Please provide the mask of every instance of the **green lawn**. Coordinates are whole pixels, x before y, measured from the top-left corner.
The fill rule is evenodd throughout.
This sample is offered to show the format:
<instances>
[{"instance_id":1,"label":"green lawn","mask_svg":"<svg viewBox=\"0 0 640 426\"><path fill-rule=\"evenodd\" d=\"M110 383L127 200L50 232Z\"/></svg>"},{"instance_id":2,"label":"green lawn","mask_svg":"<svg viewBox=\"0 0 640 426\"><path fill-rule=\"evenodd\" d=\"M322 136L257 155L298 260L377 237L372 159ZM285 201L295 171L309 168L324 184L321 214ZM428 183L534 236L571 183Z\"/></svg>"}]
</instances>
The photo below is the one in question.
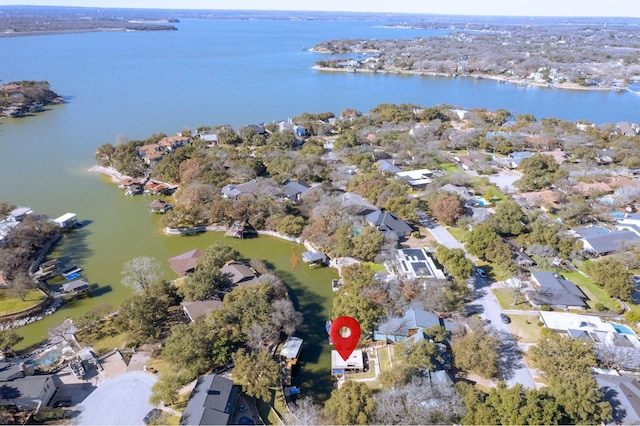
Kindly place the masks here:
<instances>
[{"instance_id":1,"label":"green lawn","mask_svg":"<svg viewBox=\"0 0 640 426\"><path fill-rule=\"evenodd\" d=\"M522 294L519 295L515 305L513 304L514 300L514 289L510 288L498 288L492 290L498 301L502 309L532 310L532 308L525 300Z\"/></svg>"},{"instance_id":2,"label":"green lawn","mask_svg":"<svg viewBox=\"0 0 640 426\"><path fill-rule=\"evenodd\" d=\"M447 227L447 231L458 241L462 243L464 242L464 237L465 231L462 229L458 227Z\"/></svg>"},{"instance_id":3,"label":"green lawn","mask_svg":"<svg viewBox=\"0 0 640 426\"><path fill-rule=\"evenodd\" d=\"M0 315L6 315L22 311L34 307L43 301L46 296L40 289L34 289L27 292L24 296L24 301L19 297L12 294L7 290L0 290Z\"/></svg>"},{"instance_id":4,"label":"green lawn","mask_svg":"<svg viewBox=\"0 0 640 426\"><path fill-rule=\"evenodd\" d=\"M78 340L87 345L91 345L97 355L101 355L110 351L115 348L122 349L127 341L127 334L119 331L116 327L114 321L110 318L96 323L89 328L76 333Z\"/></svg>"},{"instance_id":5,"label":"green lawn","mask_svg":"<svg viewBox=\"0 0 640 426\"><path fill-rule=\"evenodd\" d=\"M513 333L519 338L519 342L524 343L537 343L541 336L541 332L542 328L538 325L539 317L536 313L531 315L509 315L511 322L509 326Z\"/></svg>"},{"instance_id":6,"label":"green lawn","mask_svg":"<svg viewBox=\"0 0 640 426\"><path fill-rule=\"evenodd\" d=\"M380 370L381 372L390 370L391 368L391 364L388 347L383 347L378 349L379 361Z\"/></svg>"},{"instance_id":7,"label":"green lawn","mask_svg":"<svg viewBox=\"0 0 640 426\"><path fill-rule=\"evenodd\" d=\"M587 277L578 272L555 271L567 279L580 287L589 299L587 302L590 308L594 309L594 308L597 303L601 303L610 310L615 310L619 309L619 304L611 298L605 290L594 283Z\"/></svg>"},{"instance_id":8,"label":"green lawn","mask_svg":"<svg viewBox=\"0 0 640 426\"><path fill-rule=\"evenodd\" d=\"M382 264L378 264L371 262L363 262L363 266L367 266L375 272L384 271L386 271L386 269L384 265Z\"/></svg>"}]
</instances>

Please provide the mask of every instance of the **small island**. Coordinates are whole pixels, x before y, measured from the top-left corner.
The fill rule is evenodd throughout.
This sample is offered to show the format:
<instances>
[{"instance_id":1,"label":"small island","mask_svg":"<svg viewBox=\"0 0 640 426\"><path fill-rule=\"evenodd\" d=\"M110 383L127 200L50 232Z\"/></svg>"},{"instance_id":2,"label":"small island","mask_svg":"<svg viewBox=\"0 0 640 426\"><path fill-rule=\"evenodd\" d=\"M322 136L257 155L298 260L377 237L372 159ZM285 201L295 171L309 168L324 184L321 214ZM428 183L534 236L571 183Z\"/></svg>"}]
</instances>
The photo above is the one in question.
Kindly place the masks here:
<instances>
[{"instance_id":1,"label":"small island","mask_svg":"<svg viewBox=\"0 0 640 426\"><path fill-rule=\"evenodd\" d=\"M50 89L50 84L46 81L16 81L0 86L0 118L5 117L22 117L30 113L35 112L43 111L45 105L58 103L62 103L64 99L56 93Z\"/></svg>"}]
</instances>

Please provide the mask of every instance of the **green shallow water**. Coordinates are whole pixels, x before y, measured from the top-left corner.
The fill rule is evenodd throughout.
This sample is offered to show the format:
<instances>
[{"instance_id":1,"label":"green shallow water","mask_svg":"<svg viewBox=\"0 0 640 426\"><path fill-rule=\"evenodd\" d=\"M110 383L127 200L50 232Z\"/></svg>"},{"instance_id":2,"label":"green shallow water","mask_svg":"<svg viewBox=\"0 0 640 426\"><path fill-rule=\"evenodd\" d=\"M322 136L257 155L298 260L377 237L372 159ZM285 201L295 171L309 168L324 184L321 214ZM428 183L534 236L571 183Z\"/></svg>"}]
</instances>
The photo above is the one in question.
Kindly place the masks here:
<instances>
[{"instance_id":1,"label":"green shallow water","mask_svg":"<svg viewBox=\"0 0 640 426\"><path fill-rule=\"evenodd\" d=\"M175 274L170 269L166 259L195 248L203 249L220 240L240 251L244 258L257 258L266 261L286 283L290 290L290 295L297 309L303 313L304 321L297 335L305 339L303 354L303 366L298 378L303 391L310 390L315 397L324 398L330 390L330 350L325 329L325 321L329 318L332 294L330 281L337 277L336 270L329 268L310 269L301 259L304 246L274 237L264 236L243 240L225 238L223 232L210 232L189 236L168 236L161 233L160 216L148 213L147 205L153 198L145 196L128 197L105 177L87 173L84 179L99 180L93 188L101 193L92 195L101 199L98 207L91 204L77 212L78 218L85 226L67 233L56 246L50 256L76 263L83 268L82 274L91 284L91 297L83 298L65 305L59 311L41 320L15 330L24 338L18 349L34 345L46 338L50 328L91 308L107 303L116 307L132 292L121 284L121 272L126 261L138 256L152 256L159 260L165 269L167 279L175 278Z\"/></svg>"}]
</instances>

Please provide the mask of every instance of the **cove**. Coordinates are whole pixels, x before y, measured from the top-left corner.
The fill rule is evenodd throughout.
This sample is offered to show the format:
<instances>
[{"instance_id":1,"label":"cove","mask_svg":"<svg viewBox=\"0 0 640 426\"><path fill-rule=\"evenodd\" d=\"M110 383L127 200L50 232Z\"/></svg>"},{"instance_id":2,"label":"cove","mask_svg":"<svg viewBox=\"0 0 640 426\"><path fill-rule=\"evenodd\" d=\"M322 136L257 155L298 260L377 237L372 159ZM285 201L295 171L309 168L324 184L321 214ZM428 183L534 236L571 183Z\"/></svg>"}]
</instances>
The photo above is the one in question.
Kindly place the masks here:
<instances>
[{"instance_id":1,"label":"cove","mask_svg":"<svg viewBox=\"0 0 640 426\"><path fill-rule=\"evenodd\" d=\"M302 260L301 253L306 250L304 246L274 237L262 235L256 238L241 240L225 237L223 232L209 232L186 236L168 236L161 232L160 215L150 214L146 207L153 198L145 196L125 197L122 190L110 182L108 178L94 174L87 174L86 179L99 179L105 181L101 186L107 199L100 203L102 207L111 205L113 210L103 211L101 215L92 216L86 211L82 211L79 218L86 226L67 233L55 247L51 256L74 262L83 267L82 275L90 281L92 297L82 298L63 306L60 310L40 321L15 329L18 334L24 338L17 349L37 344L47 337L49 329L67 318L73 318L88 309L107 303L116 308L132 291L121 284L123 264L131 258L144 255L154 257L164 266L166 279L175 279L175 273L170 269L166 259L195 248L205 249L218 240L237 249L245 259L257 258L265 261L288 286L290 296L297 310L303 313L303 323L296 335L304 339L301 370L297 377L303 393L312 393L316 398L327 399L331 389L330 374L330 349L325 328L325 321L329 318L332 299L331 280L337 277L337 271L331 268L320 268L310 269Z\"/></svg>"}]
</instances>

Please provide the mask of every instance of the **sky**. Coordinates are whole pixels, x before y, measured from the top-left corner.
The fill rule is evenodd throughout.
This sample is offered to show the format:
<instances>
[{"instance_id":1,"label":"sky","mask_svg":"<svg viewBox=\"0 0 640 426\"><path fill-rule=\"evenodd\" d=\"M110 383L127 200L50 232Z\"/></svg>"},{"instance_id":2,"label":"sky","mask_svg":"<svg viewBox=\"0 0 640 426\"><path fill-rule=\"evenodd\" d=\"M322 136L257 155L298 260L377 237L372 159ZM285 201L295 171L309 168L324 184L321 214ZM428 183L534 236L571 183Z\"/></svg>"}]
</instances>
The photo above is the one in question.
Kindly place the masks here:
<instances>
[{"instance_id":1,"label":"sky","mask_svg":"<svg viewBox=\"0 0 640 426\"><path fill-rule=\"evenodd\" d=\"M231 1L227 0L0 0L0 5L44 5L93 7L175 9L233 9L256 10L315 10L365 12L444 14L469 15L536 16L549 16L640 17L640 0L474 0L235 0Z\"/></svg>"}]
</instances>

